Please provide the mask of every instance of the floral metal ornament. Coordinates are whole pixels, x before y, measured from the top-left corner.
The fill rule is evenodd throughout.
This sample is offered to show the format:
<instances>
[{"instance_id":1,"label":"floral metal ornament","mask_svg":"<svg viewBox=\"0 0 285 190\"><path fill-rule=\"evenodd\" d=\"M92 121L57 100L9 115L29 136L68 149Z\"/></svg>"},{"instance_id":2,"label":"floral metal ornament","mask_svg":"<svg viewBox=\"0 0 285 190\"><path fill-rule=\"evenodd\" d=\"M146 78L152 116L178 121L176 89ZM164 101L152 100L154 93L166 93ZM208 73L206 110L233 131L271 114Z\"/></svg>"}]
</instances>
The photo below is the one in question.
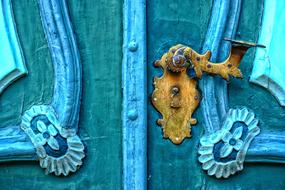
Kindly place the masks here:
<instances>
[{"instance_id":1,"label":"floral metal ornament","mask_svg":"<svg viewBox=\"0 0 285 190\"><path fill-rule=\"evenodd\" d=\"M240 108L230 109L227 115L227 117L221 129L209 135L205 135L201 138L200 142L200 146L198 152L200 155L198 159L202 166L203 170L206 170L208 175L213 176L213 175L218 178L227 178L237 172L242 170L247 150L250 144L254 137L260 133L260 129L258 126L258 119L255 118L255 114L251 111L244 107Z\"/></svg>"},{"instance_id":2,"label":"floral metal ornament","mask_svg":"<svg viewBox=\"0 0 285 190\"><path fill-rule=\"evenodd\" d=\"M26 111L22 118L21 128L24 130L31 140L35 148L42 168L46 168L46 173L54 173L57 175L62 175L67 176L71 172L75 172L82 164L82 160L85 156L84 150L84 146L80 139L73 130L68 130L61 127L58 121L56 114L51 106L39 105L41 106L34 106L30 109Z\"/></svg>"}]
</instances>

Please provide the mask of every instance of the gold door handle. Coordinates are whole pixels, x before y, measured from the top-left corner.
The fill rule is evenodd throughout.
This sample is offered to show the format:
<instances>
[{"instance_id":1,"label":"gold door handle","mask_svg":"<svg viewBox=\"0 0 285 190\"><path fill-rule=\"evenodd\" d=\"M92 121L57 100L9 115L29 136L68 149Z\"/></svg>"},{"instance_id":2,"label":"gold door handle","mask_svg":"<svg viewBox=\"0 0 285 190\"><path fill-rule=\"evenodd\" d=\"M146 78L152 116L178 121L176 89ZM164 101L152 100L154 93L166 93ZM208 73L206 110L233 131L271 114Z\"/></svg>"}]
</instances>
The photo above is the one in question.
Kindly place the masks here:
<instances>
[{"instance_id":1,"label":"gold door handle","mask_svg":"<svg viewBox=\"0 0 285 190\"><path fill-rule=\"evenodd\" d=\"M162 115L162 119L157 120L158 125L162 126L163 134L163 138L168 138L175 144L180 144L187 137L191 137L191 125L195 125L198 121L192 117L193 112L197 109L200 101L200 95L197 86L197 79L200 79L204 73L219 75L225 80L229 80L231 76L238 78L242 78L242 73L239 68L240 61L250 47L263 47L265 46L247 42L228 39L224 39L232 43L231 53L225 61L220 63L214 63L210 62L211 52L209 51L202 55L198 53L191 48L180 44L170 48L168 52L163 55L161 59L155 62L155 66L163 68L163 75L160 77L155 77L153 83L155 88L152 95L152 102L154 106ZM194 78L189 77L187 72L191 68L195 74Z\"/></svg>"}]
</instances>

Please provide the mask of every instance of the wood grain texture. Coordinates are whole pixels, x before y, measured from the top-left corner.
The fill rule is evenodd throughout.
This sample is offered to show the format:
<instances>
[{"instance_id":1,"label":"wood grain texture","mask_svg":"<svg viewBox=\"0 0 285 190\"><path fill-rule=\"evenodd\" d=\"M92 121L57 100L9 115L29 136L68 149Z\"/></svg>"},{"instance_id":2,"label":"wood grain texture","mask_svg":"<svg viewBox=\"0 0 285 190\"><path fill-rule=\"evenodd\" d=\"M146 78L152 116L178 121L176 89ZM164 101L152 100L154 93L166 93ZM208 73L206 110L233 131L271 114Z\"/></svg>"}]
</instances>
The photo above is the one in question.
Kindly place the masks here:
<instances>
[{"instance_id":1,"label":"wood grain texture","mask_svg":"<svg viewBox=\"0 0 285 190\"><path fill-rule=\"evenodd\" d=\"M13 82L19 78L27 74L28 72L25 65L24 61L24 57L22 51L21 44L19 43L17 31L15 24L14 17L10 0L0 1L0 34L1 38L0 49L0 56L2 60L1 64L0 77L0 95L4 89Z\"/></svg>"},{"instance_id":2,"label":"wood grain texture","mask_svg":"<svg viewBox=\"0 0 285 190\"><path fill-rule=\"evenodd\" d=\"M264 14L262 20L262 26L258 42L266 45L266 49L257 49L253 65L252 73L250 77L250 81L267 89L277 100L281 106L285 106L285 77L283 72L285 69L284 59L282 55L283 55L283 49L282 47L285 43L284 32L285 34L285 29L279 26L284 25L285 21L285 14L282 13L285 7L285 1L275 1L265 0L264 5Z\"/></svg>"},{"instance_id":3,"label":"wood grain texture","mask_svg":"<svg viewBox=\"0 0 285 190\"><path fill-rule=\"evenodd\" d=\"M13 10L20 43L22 46L23 53L25 58L26 65L29 75L17 81L3 92L0 97L0 120L1 126L15 125L19 123L21 118L21 114L35 104L46 104L50 102L53 92L53 70L51 62L51 59L41 23L39 9L36 1L28 1L24 2L16 0L12 0L12 6Z\"/></svg>"},{"instance_id":4,"label":"wood grain texture","mask_svg":"<svg viewBox=\"0 0 285 190\"><path fill-rule=\"evenodd\" d=\"M146 62L146 0L125 0L123 8L123 37L123 49L122 72L123 107L122 114L122 128L123 165L123 178L122 182L124 190L145 189L147 184L147 146L146 148L147 140L147 98L146 94L147 88L146 89L147 78L146 69L147 71Z\"/></svg>"},{"instance_id":5,"label":"wood grain texture","mask_svg":"<svg viewBox=\"0 0 285 190\"><path fill-rule=\"evenodd\" d=\"M121 183L122 160L121 151L121 86L122 24L121 26L122 3L117 1L75 1L67 1L72 22L81 56L83 75L83 92L79 125L79 134L86 145L87 149L87 157L84 161L84 165L78 173L64 179L60 177L48 176L39 168L37 163L22 162L2 164L0 168L0 181L3 188L8 189L104 189L121 189ZM38 6L36 1L20 1L14 0L14 11L16 15L16 22L19 26L20 40L24 40L23 47L24 53L28 52L26 58L27 66L30 72L30 76L34 78L28 82L24 79L14 84L12 89L7 89L1 98L1 112L8 109L10 113L4 114L1 113L1 121L11 124L15 123L21 112L27 109L26 105L30 105L50 102L53 88L53 72L47 45L39 18ZM7 94L11 95L16 92L24 97L13 102L10 108L5 107L2 103L11 104ZM40 47L32 46L41 42ZM3 118L5 115L12 119ZM39 52L46 55L39 56ZM17 108L19 105L19 109L14 109L12 105ZM24 104L24 108L20 109L22 104ZM29 32L32 30L38 30L40 31ZM46 64L45 60L49 60Z\"/></svg>"},{"instance_id":6,"label":"wood grain texture","mask_svg":"<svg viewBox=\"0 0 285 190\"><path fill-rule=\"evenodd\" d=\"M226 180L219 180L208 177L206 173L201 170L201 166L197 162L198 142L203 132L201 122L196 126L192 128L192 138L177 146L161 138L161 129L157 126L155 122L159 115L153 107L149 104L148 111L149 138L148 145L149 156L148 161L149 166L148 171L148 189L210 189L215 190L226 189L284 189L285 185L284 180L284 168L277 164L266 165L246 164L242 175L238 175ZM211 2L199 1L194 0L188 3L187 1L158 1L148 0L148 68L152 68L152 62L156 60L174 44L180 43L188 45L200 51L205 35L203 32L207 28L207 24L210 14ZM247 82L251 72L255 49L251 49L242 61L241 66L245 80L236 79L232 79L229 86L229 97L230 107L238 105L245 105L253 108L259 119L263 119L272 123L271 127L261 121L261 128L265 128L269 130L276 129L280 130L284 129L284 122L279 119L284 116L284 111L272 96L268 92ZM260 27L260 21L262 14L263 0L250 0L248 1L242 1L241 14L236 39L254 42L257 40ZM158 69L148 69L148 93L150 97L153 89L151 78L161 74ZM227 57L228 51L218 55L218 61L223 61ZM199 120L203 119L200 107L194 116ZM259 106L265 104L262 108ZM197 51L201 53L205 52Z\"/></svg>"},{"instance_id":7,"label":"wood grain texture","mask_svg":"<svg viewBox=\"0 0 285 190\"><path fill-rule=\"evenodd\" d=\"M202 46L211 11L211 2L202 0L186 1L180 0L176 1L166 0L148 0L147 10L148 42L148 95L150 98L153 91L153 76L162 76L162 71L153 67L153 62L157 60L175 44L184 44L191 47L199 52ZM202 131L202 126L199 124L192 128L192 139L185 139L183 143L179 145L175 145L163 138L161 128L156 125L156 119L162 117L149 102L148 107L148 189L199 189L203 183L203 179L201 176L201 168L197 161L197 155L198 141ZM197 113L192 116L197 118Z\"/></svg>"}]
</instances>

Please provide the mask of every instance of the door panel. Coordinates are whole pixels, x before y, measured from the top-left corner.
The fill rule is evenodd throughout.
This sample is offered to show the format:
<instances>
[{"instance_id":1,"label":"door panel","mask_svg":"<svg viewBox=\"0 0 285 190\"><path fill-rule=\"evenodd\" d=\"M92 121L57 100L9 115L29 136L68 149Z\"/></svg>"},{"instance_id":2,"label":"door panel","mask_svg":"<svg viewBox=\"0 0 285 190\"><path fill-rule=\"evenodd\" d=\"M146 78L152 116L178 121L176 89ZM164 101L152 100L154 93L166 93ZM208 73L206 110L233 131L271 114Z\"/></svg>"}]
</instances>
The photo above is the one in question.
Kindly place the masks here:
<instances>
[{"instance_id":1,"label":"door panel","mask_svg":"<svg viewBox=\"0 0 285 190\"><path fill-rule=\"evenodd\" d=\"M28 67L28 75L15 82L2 93L0 97L1 111L0 119L1 123L1 126L5 126L12 125L21 121L21 113L26 110L34 104L46 104L51 100L53 91L53 72L50 54L48 50L48 46L44 36L44 32L41 23L38 7L36 2L28 1L25 3L15 0L12 5L16 24L16 29L18 33L19 39L25 58L26 65ZM23 85L28 84L30 85Z\"/></svg>"},{"instance_id":2,"label":"door panel","mask_svg":"<svg viewBox=\"0 0 285 190\"><path fill-rule=\"evenodd\" d=\"M154 68L153 61L160 59L163 54L172 46L180 43L188 45L197 51L201 49L204 41L210 16L212 2L208 1L160 1L150 0L147 7L148 43L148 95L150 98L153 90L153 77L162 75L161 69ZM200 165L197 161L197 145L199 138L203 131L199 125L192 127L192 139L186 140L180 145L174 145L168 140L162 139L162 129L156 124L156 120L161 117L149 101L148 110L148 187L151 189L192 189L199 188L203 181L201 177ZM193 116L197 118L197 113Z\"/></svg>"},{"instance_id":3,"label":"door panel","mask_svg":"<svg viewBox=\"0 0 285 190\"><path fill-rule=\"evenodd\" d=\"M40 0L32 1L12 0L15 22L28 73L13 83L0 94L0 162L0 189L142 189L147 188L154 189L285 189L284 167L280 164L284 162L283 117L285 110L267 90L250 82L256 52L256 48L251 48L241 62L240 68L243 74L244 79L231 78L228 83L217 77L213 78L205 74L198 84L202 100L199 107L192 116L198 120L198 125L192 126L191 138L187 138L179 145L175 145L168 139L163 139L162 130L156 122L161 116L151 103L153 88L153 77L162 75L162 70L153 66L154 61L158 59L173 46L180 43L189 46L201 54L211 49L213 62L224 61L228 54L229 46L219 39L227 37L257 43L261 28L264 12L264 0L233 0L229 1L219 0L212 1L204 0L178 1L162 0L140 0L136 1L98 0L66 0L66 8L63 1L49 0ZM85 147L83 165L79 168L75 168L76 172L67 176L46 175L38 161L41 157L30 138L21 129L21 122L27 110L36 105L49 105L54 99L57 86L57 75L63 72L55 69L58 60L63 69L70 68L70 55L72 60L77 52L68 53L74 46L78 47L82 72L82 79L66 74L58 84L62 84L69 80L70 89L80 87L78 91L63 88L57 99L74 99L76 109L71 111L76 116L66 122L75 124L80 109L78 134ZM203 169L198 153L202 143L201 138L209 140L208 133L215 134L221 127L229 108L239 108L246 107L254 113L259 122L260 134L251 142L240 171L226 179L208 175ZM51 41L62 46L63 42L54 42L62 35L48 31L70 31L68 19L63 21L63 25L48 25L57 21L62 15L54 14L54 10L67 8L73 31L76 45L72 44L74 38L63 38L69 46L64 47L51 46ZM23 157L19 156L15 159L23 161L12 162L14 148L22 148L17 143L19 139L31 147L28 153L23 152ZM57 117L66 114L61 110L68 110L68 106L57 106ZM51 20L46 28L42 23L43 18ZM39 8L44 4L49 8L46 13ZM68 97L64 96L67 90L76 92ZM221 150L217 148L212 152L216 157ZM82 98L77 102L81 87L82 81ZM235 158L230 153L225 162ZM232 21L225 26L221 25L228 20ZM18 126L21 132L13 133ZM77 125L69 127L77 129ZM211 122L211 127L206 126ZM13 139L10 135L18 138ZM78 67L76 71L80 74Z\"/></svg>"},{"instance_id":4,"label":"door panel","mask_svg":"<svg viewBox=\"0 0 285 190\"><path fill-rule=\"evenodd\" d=\"M74 32L76 36L77 44L79 50L83 76L83 88L80 114L79 119L79 136L85 145L86 157L83 161L83 165L76 173L66 177L58 177L51 175L45 175L44 170L40 167L38 162L16 162L2 163L0 169L0 177L1 189L114 189L121 189L121 172L122 168L121 147L121 85L122 33L121 19L122 11L122 2L116 1L88 1L66 1L67 3ZM0 106L1 113L0 118L1 127L18 124L21 120L21 114L34 105L50 103L53 95L54 75L51 57L40 18L38 1L25 1L13 0L13 9L19 37L25 58L28 71L28 75L9 86L1 95Z\"/></svg>"},{"instance_id":5,"label":"door panel","mask_svg":"<svg viewBox=\"0 0 285 190\"><path fill-rule=\"evenodd\" d=\"M198 124L192 127L192 137L183 141L181 145L173 145L169 139L163 139L162 134L162 129L155 123L161 116L149 101L148 108L148 186L151 189L282 189L285 187L283 174L284 168L279 164L251 163L244 164L244 169L239 173L227 179L217 179L206 174L198 160L198 152L199 142L204 132L204 123L203 110L201 105L193 116L198 119ZM153 77L162 75L161 69L153 67L153 62L159 59L172 46L181 43L191 47L200 53L204 53L202 49L212 11L213 7L213 3L206 1L193 1L189 2L181 1L148 1L147 13L148 33L148 95L150 98L153 91ZM278 119L280 114L283 115L284 110L272 95L264 89L249 82L249 78L251 74L256 48L251 48L242 61L240 67L244 77L242 80L232 78L228 84L228 95L229 107L245 106L254 111L257 117L260 121L261 135L265 131L282 131L283 122ZM235 39L243 40L253 42L257 42L262 20L263 1L242 1L241 10L237 31ZM211 101L205 94L200 86L202 101ZM217 56L217 61L223 61L227 56L219 56L223 53ZM254 141L255 144L263 142Z\"/></svg>"}]
</instances>

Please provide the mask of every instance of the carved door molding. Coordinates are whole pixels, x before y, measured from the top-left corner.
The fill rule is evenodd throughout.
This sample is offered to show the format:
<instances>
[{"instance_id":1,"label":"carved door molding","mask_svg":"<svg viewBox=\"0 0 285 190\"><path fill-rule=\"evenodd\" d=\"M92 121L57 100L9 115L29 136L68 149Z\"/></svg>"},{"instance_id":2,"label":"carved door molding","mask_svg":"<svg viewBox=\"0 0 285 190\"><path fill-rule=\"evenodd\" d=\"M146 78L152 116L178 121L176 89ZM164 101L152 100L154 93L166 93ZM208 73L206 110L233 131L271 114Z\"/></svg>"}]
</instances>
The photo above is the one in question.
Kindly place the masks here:
<instances>
[{"instance_id":1,"label":"carved door molding","mask_svg":"<svg viewBox=\"0 0 285 190\"><path fill-rule=\"evenodd\" d=\"M53 98L50 104L44 105L35 105L25 111L22 117L22 122L11 126L4 127L0 129L0 162L11 161L28 160L39 161L41 167L46 169L46 173L53 173L56 175L67 175L71 172L75 172L82 164L82 160L85 156L84 150L84 146L78 135L77 136L82 87L81 82L82 78L81 69L80 58L67 9L66 1L50 0L52 1L40 0L38 2L42 23L52 59L54 71L54 89ZM27 72L23 63L23 55L19 53L20 47L15 34L11 31L14 24L13 17L11 10L11 0L1 0L1 13L4 15L0 18L5 20L5 24L11 27L6 30L6 33L12 32L12 52L14 57L16 66L21 64L16 75L9 76L7 82L1 83L1 89L6 87L6 84L12 82L16 78ZM12 60L7 60L9 65L14 63L8 62Z\"/></svg>"},{"instance_id":2,"label":"carved door molding","mask_svg":"<svg viewBox=\"0 0 285 190\"><path fill-rule=\"evenodd\" d=\"M1 64L0 77L0 95L4 89L10 84L14 81L26 74L27 74L27 70L24 62L23 55L19 42L16 29L11 3L9 0L0 0L0 34L1 38L0 49L0 54L1 58L5 60L5 64Z\"/></svg>"},{"instance_id":3,"label":"carved door molding","mask_svg":"<svg viewBox=\"0 0 285 190\"><path fill-rule=\"evenodd\" d=\"M76 172L83 163L82 159L85 157L85 147L78 134L78 127L81 97L82 93L82 77L80 57L68 12L66 0L38 0L38 4L42 23L52 60L54 72L54 88L52 100L49 104L41 105L35 105L24 111L20 123L0 128L0 162L17 161L26 160L39 162L41 167L48 173L67 176L72 172ZM229 108L228 91L227 81L207 75L198 83L203 93L203 98L200 104L203 117L199 119L203 124L203 132L197 150L197 160L208 175L217 178L227 178L243 170L245 163L284 163L285 147L284 133L263 130L259 125L260 118L250 109L243 105ZM147 77L147 51L146 0L125 0L123 10L124 15L123 22L124 36L123 40L122 85L123 94L122 117L123 170L122 185L124 189L147 188L147 136L148 126L148 120L147 105L149 100L147 89L147 80L153 80ZM208 50L212 51L211 61L216 62L227 57L231 46L222 38L235 38L241 7L241 0L226 1L222 0L215 0L213 5L208 29L202 50L204 53ZM11 0L0 0L0 27L7 25L5 30L0 29L0 34L11 40L4 42L9 49L8 64L14 66L0 71L0 93L14 81L28 73L18 39L11 9ZM280 98L279 102L283 105L282 96L276 95L275 87L268 90ZM277 81L277 85L283 96L283 81ZM5 56L3 51L0 43L0 56ZM270 4L265 4L265 10L271 8ZM256 67L252 75L251 82L255 80L254 74ZM255 68L260 59L255 59ZM261 36L260 43L264 42ZM257 57L261 55L258 50ZM274 77L268 75L267 79Z\"/></svg>"},{"instance_id":4,"label":"carved door molding","mask_svg":"<svg viewBox=\"0 0 285 190\"><path fill-rule=\"evenodd\" d=\"M204 96L200 106L201 106L203 118L201 119L204 130L204 134L200 140L199 148L197 152L197 159L201 164L202 169L210 176L217 178L227 178L243 170L245 163L284 163L284 134L275 132L263 131L259 126L259 119L253 111L242 105L230 108L228 101L228 83L220 78L215 78L211 76L206 76L198 83ZM124 129L123 137L124 139L124 182L126 189L136 187L138 184L145 189L147 182L146 170L147 156L145 149L147 142L147 128L156 126L147 126L145 120L147 99L146 92L146 60L145 50L146 36L146 1L141 0L136 2L130 1L126 1L124 9L124 54L123 69L124 107L123 113ZM211 62L215 62L220 61L227 57L230 49L230 44L224 41L223 38L235 38L241 7L241 0L229 1L218 0L213 2L211 16L202 52L209 50L212 52ZM138 38L139 31L144 38ZM150 82L153 79L147 78Z\"/></svg>"}]
</instances>

